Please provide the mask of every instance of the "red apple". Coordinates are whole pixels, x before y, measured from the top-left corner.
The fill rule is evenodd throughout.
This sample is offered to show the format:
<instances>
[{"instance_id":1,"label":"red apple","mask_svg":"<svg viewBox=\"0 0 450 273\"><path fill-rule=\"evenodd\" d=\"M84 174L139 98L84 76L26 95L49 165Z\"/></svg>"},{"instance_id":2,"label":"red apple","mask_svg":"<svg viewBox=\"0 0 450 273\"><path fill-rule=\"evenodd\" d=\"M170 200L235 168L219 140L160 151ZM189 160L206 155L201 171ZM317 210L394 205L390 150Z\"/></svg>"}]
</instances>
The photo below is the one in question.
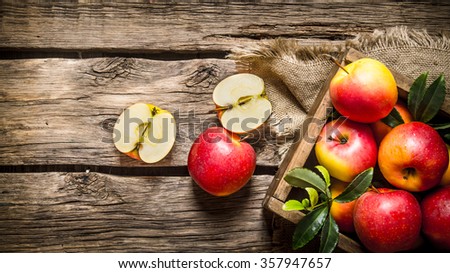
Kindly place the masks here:
<instances>
[{"instance_id":1,"label":"red apple","mask_svg":"<svg viewBox=\"0 0 450 273\"><path fill-rule=\"evenodd\" d=\"M357 199L354 209L354 226L358 237L366 248L373 252L396 252L410 250L415 247L420 239L420 234L422 219L420 205L414 196L409 192L402 190L397 190L382 188L377 191L369 191L365 193Z\"/></svg>"},{"instance_id":2,"label":"red apple","mask_svg":"<svg viewBox=\"0 0 450 273\"><path fill-rule=\"evenodd\" d=\"M379 61L369 58L363 58L345 66L344 69L340 69L333 78L330 84L329 90L332 103L338 112L352 120L365 123L372 123L385 117L390 113L397 101L398 93L396 83L392 74L386 66Z\"/></svg>"},{"instance_id":3,"label":"red apple","mask_svg":"<svg viewBox=\"0 0 450 273\"><path fill-rule=\"evenodd\" d=\"M389 183L398 188L415 192L424 191L432 188L439 184L449 164L449 155L445 143L437 132L430 126L421 122L414 121L406 124L402 124L392 129L384 138L381 143L379 148L378 161L380 169L383 175Z\"/></svg>"},{"instance_id":4,"label":"red apple","mask_svg":"<svg viewBox=\"0 0 450 273\"><path fill-rule=\"evenodd\" d=\"M339 231L350 233L356 231L354 230L353 215L353 211L356 200L345 203L341 203L333 201L330 210L330 212L339 228ZM330 189L332 198L334 198L341 194L348 185L349 184L336 180L332 182Z\"/></svg>"},{"instance_id":5,"label":"red apple","mask_svg":"<svg viewBox=\"0 0 450 273\"><path fill-rule=\"evenodd\" d=\"M441 187L430 193L425 196L421 203L422 215L423 215L422 230L425 235L437 248L450 250L450 185L445 187Z\"/></svg>"},{"instance_id":6,"label":"red apple","mask_svg":"<svg viewBox=\"0 0 450 273\"><path fill-rule=\"evenodd\" d=\"M193 179L202 189L211 194L217 196L224 196L232 194L242 188L250 179L256 167L256 154L252 146L245 142L240 140L239 136L228 131L221 127L211 127L204 131L194 142L190 150L188 158L188 169L190 174Z\"/></svg>"},{"instance_id":7,"label":"red apple","mask_svg":"<svg viewBox=\"0 0 450 273\"><path fill-rule=\"evenodd\" d=\"M377 147L371 130L369 126L365 124L359 123L343 118L339 118L326 124L322 129L315 147L315 153L319 163L329 170L330 175L344 182L351 182L358 174L367 169L376 165L377 159Z\"/></svg>"},{"instance_id":8,"label":"red apple","mask_svg":"<svg viewBox=\"0 0 450 273\"><path fill-rule=\"evenodd\" d=\"M387 125L383 122L384 121L379 120L375 122L370 124L370 126L373 131L374 136L377 143L379 145L386 134L389 133L392 129L393 128ZM399 101L398 101L396 105L394 107L398 112L402 118L405 124L406 123L413 121L413 118L407 107L403 102Z\"/></svg>"}]
</instances>

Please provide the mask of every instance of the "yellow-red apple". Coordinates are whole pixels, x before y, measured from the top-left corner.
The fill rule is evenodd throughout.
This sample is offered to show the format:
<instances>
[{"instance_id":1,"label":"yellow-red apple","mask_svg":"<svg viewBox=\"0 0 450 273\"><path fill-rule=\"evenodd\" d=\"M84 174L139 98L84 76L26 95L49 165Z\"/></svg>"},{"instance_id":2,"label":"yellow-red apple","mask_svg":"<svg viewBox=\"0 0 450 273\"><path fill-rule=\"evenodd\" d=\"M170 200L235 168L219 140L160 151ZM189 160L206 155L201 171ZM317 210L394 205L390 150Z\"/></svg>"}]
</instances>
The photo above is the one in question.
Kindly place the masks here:
<instances>
[{"instance_id":1,"label":"yellow-red apple","mask_svg":"<svg viewBox=\"0 0 450 273\"><path fill-rule=\"evenodd\" d=\"M362 58L345 66L344 69L339 69L330 83L329 91L332 103L338 112L352 120L365 123L372 123L385 117L390 113L397 101L398 96L398 92L395 79L389 69L382 63L376 60L369 58Z\"/></svg>"},{"instance_id":2,"label":"yellow-red apple","mask_svg":"<svg viewBox=\"0 0 450 273\"><path fill-rule=\"evenodd\" d=\"M342 203L333 201L330 209L330 213L334 219L339 228L339 231L350 233L356 231L354 230L353 215L353 211L356 200L350 201L352 202ZM330 188L331 194L333 199L334 198L341 194L348 185L349 184L337 180L333 180Z\"/></svg>"},{"instance_id":3,"label":"yellow-red apple","mask_svg":"<svg viewBox=\"0 0 450 273\"><path fill-rule=\"evenodd\" d=\"M358 174L367 169L376 165L377 159L377 147L370 127L366 124L358 123L341 117L341 118L328 122L322 129L315 146L315 153L320 165L324 166L329 171L330 175L344 182L351 182Z\"/></svg>"},{"instance_id":4,"label":"yellow-red apple","mask_svg":"<svg viewBox=\"0 0 450 273\"><path fill-rule=\"evenodd\" d=\"M369 191L365 193L357 199L354 209L354 226L358 237L366 248L373 252L396 252L410 250L415 247L420 239L420 235L422 220L420 204L412 194L403 190L397 190L381 188L376 191Z\"/></svg>"},{"instance_id":5,"label":"yellow-red apple","mask_svg":"<svg viewBox=\"0 0 450 273\"><path fill-rule=\"evenodd\" d=\"M449 154L446 145L438 133L430 126L422 122L414 121L409 123L399 125L392 129L383 139L379 147L378 162L381 172L389 183L398 188L415 192L424 191L432 188L439 184L449 164Z\"/></svg>"},{"instance_id":6,"label":"yellow-red apple","mask_svg":"<svg viewBox=\"0 0 450 273\"><path fill-rule=\"evenodd\" d=\"M421 203L422 215L423 216L422 229L425 235L437 248L450 250L450 186L444 186L446 187L441 187L430 193L425 196Z\"/></svg>"},{"instance_id":7,"label":"yellow-red apple","mask_svg":"<svg viewBox=\"0 0 450 273\"><path fill-rule=\"evenodd\" d=\"M378 145L380 144L385 135L391 131L392 127L389 126L382 121L380 120L370 124L371 127L373 131L375 139ZM403 102L399 101L398 101L396 105L394 107L398 112L402 118L405 124L406 123L413 121L413 118L407 107Z\"/></svg>"},{"instance_id":8,"label":"yellow-red apple","mask_svg":"<svg viewBox=\"0 0 450 273\"><path fill-rule=\"evenodd\" d=\"M242 188L250 179L256 167L256 153L251 145L240 139L238 135L232 133L221 127L210 127L203 132L194 142L190 150L188 158L188 169L190 174L193 179L202 189L211 194L217 196L224 196L232 194Z\"/></svg>"}]
</instances>

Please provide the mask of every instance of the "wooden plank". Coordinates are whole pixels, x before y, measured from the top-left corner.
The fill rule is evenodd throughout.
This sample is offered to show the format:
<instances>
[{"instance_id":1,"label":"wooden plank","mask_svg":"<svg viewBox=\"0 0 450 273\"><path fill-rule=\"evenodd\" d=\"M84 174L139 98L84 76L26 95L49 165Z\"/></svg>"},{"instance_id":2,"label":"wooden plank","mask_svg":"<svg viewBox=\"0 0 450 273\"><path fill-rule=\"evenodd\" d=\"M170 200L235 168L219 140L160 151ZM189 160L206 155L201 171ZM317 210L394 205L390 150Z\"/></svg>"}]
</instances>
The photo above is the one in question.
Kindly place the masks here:
<instances>
[{"instance_id":1,"label":"wooden plank","mask_svg":"<svg viewBox=\"0 0 450 273\"><path fill-rule=\"evenodd\" d=\"M0 132L2 136L0 143L0 165L57 165L72 164L127 167L132 166L186 166L187 156L192 143L199 134L210 125L219 124L215 114L210 112L215 108L212 98L212 90L219 80L236 72L234 62L230 60L210 59L197 59L182 61L160 61L131 58L93 58L91 59L42 59L0 60ZM139 162L119 153L115 148L112 141L112 129L116 120L124 108L141 101L152 103L170 111L175 115L178 128L176 143L170 154L161 162L151 165ZM280 159L277 150L275 137L267 130L248 140L257 151L259 165L277 166Z\"/></svg>"},{"instance_id":2,"label":"wooden plank","mask_svg":"<svg viewBox=\"0 0 450 273\"><path fill-rule=\"evenodd\" d=\"M19 3L2 1L0 5L0 48L4 50L21 50L67 51L67 50L134 53L139 52L153 53L170 52L195 52L201 54L228 50L237 45L247 46L261 39L281 37L297 39L306 44L317 44L321 42L338 43L359 33L370 33L375 29L401 25L421 28L425 27L432 33L450 33L448 18L450 11L450 4L444 3L380 3L376 5L360 3L236 3L230 4L202 3L194 5L186 4L160 3L135 4L125 3L120 4L108 3L95 4L73 3Z\"/></svg>"},{"instance_id":3,"label":"wooden plank","mask_svg":"<svg viewBox=\"0 0 450 273\"><path fill-rule=\"evenodd\" d=\"M0 252L203 252L258 252L287 251L285 245L290 246L290 242L273 244L270 233L271 217L265 214L261 203L272 176L255 176L241 191L228 197L214 197L204 192L188 177L126 177L94 173L0 173Z\"/></svg>"}]
</instances>

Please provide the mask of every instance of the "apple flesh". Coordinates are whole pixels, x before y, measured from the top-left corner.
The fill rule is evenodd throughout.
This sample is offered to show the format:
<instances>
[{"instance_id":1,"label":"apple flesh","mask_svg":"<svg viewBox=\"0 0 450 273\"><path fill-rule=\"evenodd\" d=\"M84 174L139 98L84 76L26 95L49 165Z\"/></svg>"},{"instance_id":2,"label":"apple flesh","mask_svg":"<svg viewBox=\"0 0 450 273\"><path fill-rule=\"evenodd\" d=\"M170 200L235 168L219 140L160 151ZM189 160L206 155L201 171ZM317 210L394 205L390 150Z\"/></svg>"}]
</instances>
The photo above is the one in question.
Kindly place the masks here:
<instances>
[{"instance_id":1,"label":"apple flesh","mask_svg":"<svg viewBox=\"0 0 450 273\"><path fill-rule=\"evenodd\" d=\"M367 169L376 165L377 159L377 147L370 127L366 124L359 123L343 118L339 118L328 123L323 127L315 146L315 153L319 164L325 167L329 171L330 175L344 182L351 182L358 174Z\"/></svg>"},{"instance_id":2,"label":"apple flesh","mask_svg":"<svg viewBox=\"0 0 450 273\"><path fill-rule=\"evenodd\" d=\"M256 153L251 145L241 140L238 135L232 133L221 127L211 127L204 131L194 142L190 150L188 158L188 169L190 174L193 179L202 189L211 194L217 196L226 196L236 192L242 188L250 179L256 167Z\"/></svg>"},{"instance_id":3,"label":"apple flesh","mask_svg":"<svg viewBox=\"0 0 450 273\"><path fill-rule=\"evenodd\" d=\"M393 129L382 121L380 120L379 120L375 122L370 124L370 126L373 131L374 136L377 143L379 145L384 137ZM396 105L394 107L400 115L402 118L404 123L407 123L413 121L413 118L407 107L403 102L399 101L398 101Z\"/></svg>"},{"instance_id":4,"label":"apple flesh","mask_svg":"<svg viewBox=\"0 0 450 273\"><path fill-rule=\"evenodd\" d=\"M424 191L432 188L439 184L449 164L449 154L445 143L437 132L430 126L421 122L414 121L406 124L399 125L392 129L383 139L379 147L378 161L381 172L389 183L398 188L415 192Z\"/></svg>"},{"instance_id":5,"label":"apple flesh","mask_svg":"<svg viewBox=\"0 0 450 273\"><path fill-rule=\"evenodd\" d=\"M422 230L425 235L436 247L436 248L450 250L450 185L445 187L441 187L430 193L425 196L421 203L422 215L423 215Z\"/></svg>"},{"instance_id":6,"label":"apple flesh","mask_svg":"<svg viewBox=\"0 0 450 273\"><path fill-rule=\"evenodd\" d=\"M364 123L370 123L375 122L385 117L390 113L397 101L398 97L398 93L396 83L392 74L386 66L379 61L369 58L362 58L345 66L344 69L340 69L335 75L330 83L329 91L332 103L338 112L352 120Z\"/></svg>"},{"instance_id":7,"label":"apple flesh","mask_svg":"<svg viewBox=\"0 0 450 273\"><path fill-rule=\"evenodd\" d=\"M330 213L334 219L339 228L339 231L344 232L351 233L355 231L354 227L353 218L353 214L354 206L357 200L353 200L353 201L345 203L341 203L333 201L330 209ZM335 180L331 184L330 191L333 199L334 198L341 194L348 185L348 183L343 182Z\"/></svg>"},{"instance_id":8,"label":"apple flesh","mask_svg":"<svg viewBox=\"0 0 450 273\"><path fill-rule=\"evenodd\" d=\"M115 147L121 152L126 154L134 159L141 160L147 163L154 163L163 159L171 150L175 142L176 132L175 120L171 113L156 106L149 104L141 103L137 103L124 110L116 121L113 132L113 139Z\"/></svg>"},{"instance_id":9,"label":"apple flesh","mask_svg":"<svg viewBox=\"0 0 450 273\"><path fill-rule=\"evenodd\" d=\"M213 100L216 105L219 120L224 128L238 134L249 132L259 127L268 119L272 112L272 106L266 95L265 90L264 81L259 77L255 75L247 73L240 73L228 77L221 81L215 88L213 92Z\"/></svg>"},{"instance_id":10,"label":"apple flesh","mask_svg":"<svg viewBox=\"0 0 450 273\"><path fill-rule=\"evenodd\" d=\"M410 250L414 248L420 239L420 235L422 220L422 216L420 206L415 197L409 192L402 190L396 190L384 188L379 188L378 192L372 191L367 192L357 199L354 209L354 226L358 237L366 248L372 252L397 252Z\"/></svg>"}]
</instances>

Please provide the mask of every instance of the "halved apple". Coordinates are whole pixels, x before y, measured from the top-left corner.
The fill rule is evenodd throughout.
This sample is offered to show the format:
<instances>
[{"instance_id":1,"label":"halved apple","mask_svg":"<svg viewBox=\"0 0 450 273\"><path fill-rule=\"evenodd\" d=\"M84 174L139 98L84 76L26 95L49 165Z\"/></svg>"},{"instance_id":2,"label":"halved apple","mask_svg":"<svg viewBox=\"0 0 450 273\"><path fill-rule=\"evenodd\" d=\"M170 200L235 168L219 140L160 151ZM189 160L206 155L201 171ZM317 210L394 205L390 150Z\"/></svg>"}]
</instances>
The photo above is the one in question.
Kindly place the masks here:
<instances>
[{"instance_id":1,"label":"halved apple","mask_svg":"<svg viewBox=\"0 0 450 273\"><path fill-rule=\"evenodd\" d=\"M113 140L116 148L121 152L135 159L141 160L147 163L154 163L163 159L170 151L175 143L176 131L175 119L171 113L156 106L149 104L141 103L137 103L124 110L115 123L113 134Z\"/></svg>"},{"instance_id":2,"label":"halved apple","mask_svg":"<svg viewBox=\"0 0 450 273\"><path fill-rule=\"evenodd\" d=\"M213 92L213 100L216 105L216 109L218 113L219 120L224 128L235 133L245 133L253 130L259 127L268 119L272 112L272 106L266 95L264 81L259 77L255 75L247 73L240 73L228 77L221 81L215 88Z\"/></svg>"}]
</instances>

